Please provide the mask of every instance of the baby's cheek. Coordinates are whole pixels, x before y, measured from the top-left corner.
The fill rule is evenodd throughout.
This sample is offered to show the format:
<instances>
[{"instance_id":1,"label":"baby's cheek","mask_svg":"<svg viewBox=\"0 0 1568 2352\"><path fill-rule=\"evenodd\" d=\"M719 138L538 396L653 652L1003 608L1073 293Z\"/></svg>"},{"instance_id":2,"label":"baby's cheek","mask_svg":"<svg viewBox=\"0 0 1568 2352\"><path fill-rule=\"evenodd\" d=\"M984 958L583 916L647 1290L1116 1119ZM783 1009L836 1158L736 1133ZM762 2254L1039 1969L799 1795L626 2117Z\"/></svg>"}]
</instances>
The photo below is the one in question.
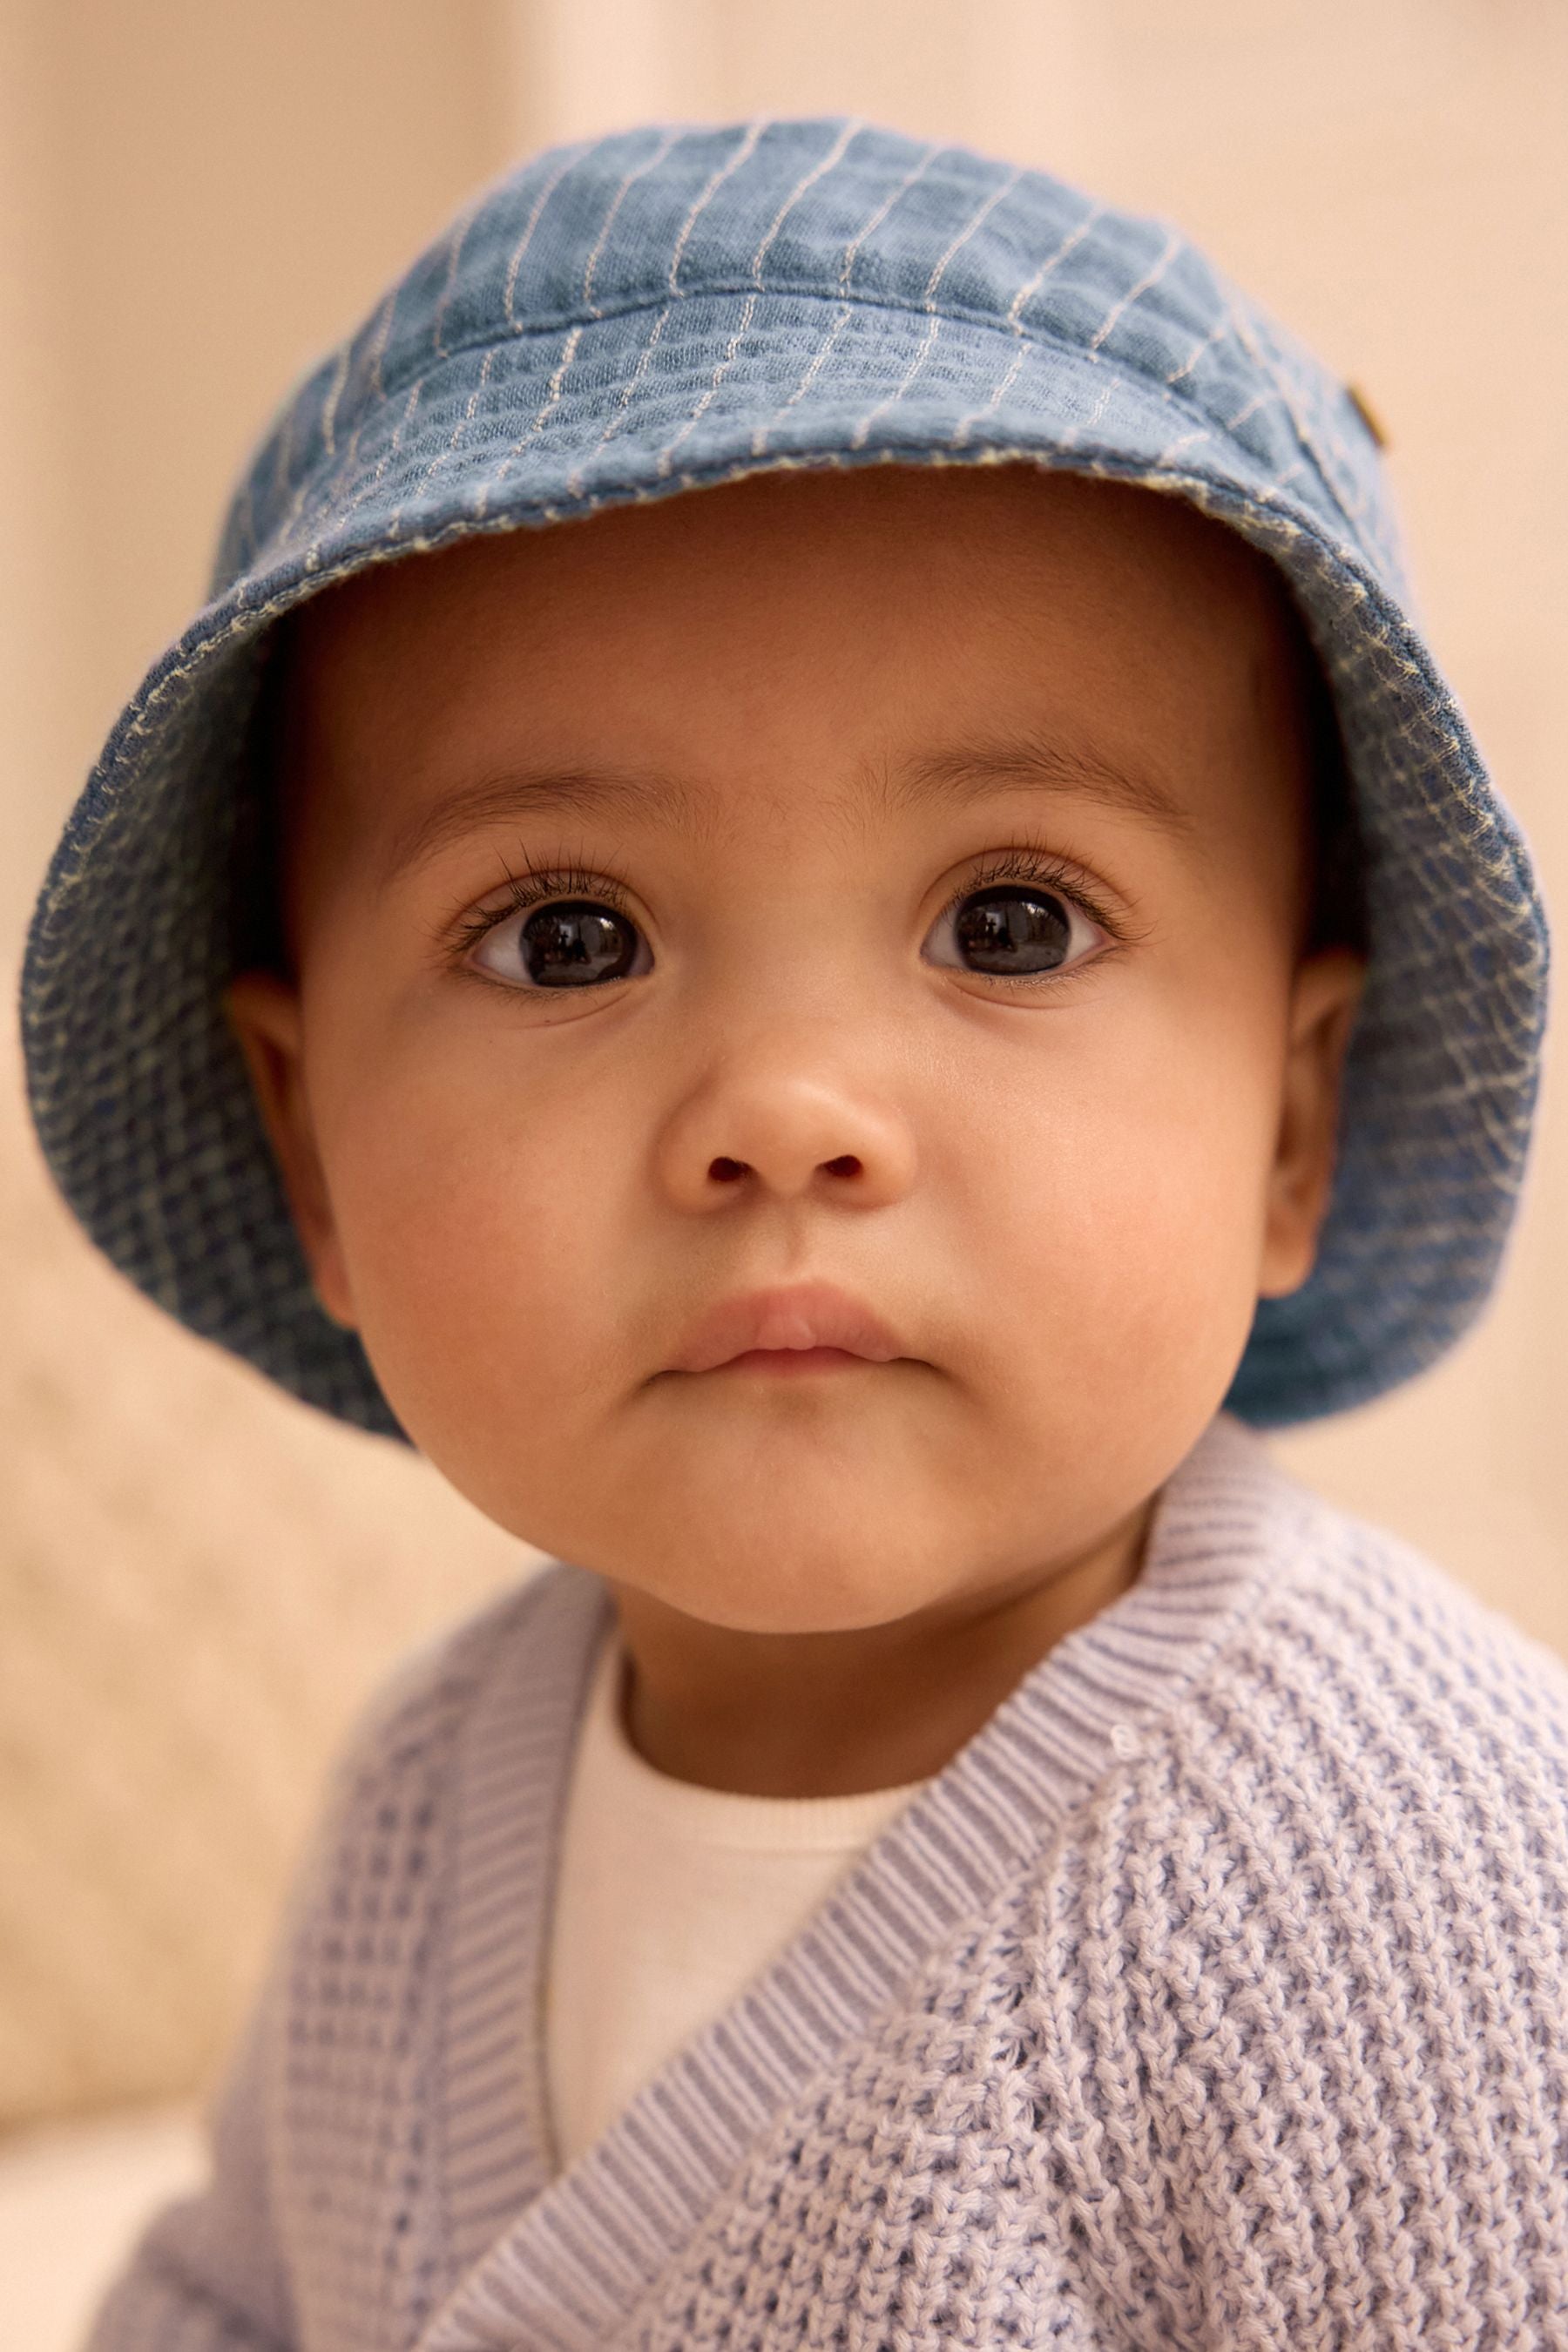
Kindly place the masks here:
<instances>
[{"instance_id":1,"label":"baby's cheek","mask_svg":"<svg viewBox=\"0 0 1568 2352\"><path fill-rule=\"evenodd\" d=\"M534 1454L546 1458L610 1370L605 1359L606 1318L614 1329L613 1163L602 1137L531 1115L524 1097L500 1089L469 1090L436 1082L366 1097L361 1115L341 1124L331 1186L361 1333L380 1381L408 1433L467 1490L492 1457L516 1476Z\"/></svg>"},{"instance_id":2,"label":"baby's cheek","mask_svg":"<svg viewBox=\"0 0 1568 2352\"><path fill-rule=\"evenodd\" d=\"M993 1192L993 1214L972 1222L986 1295L1005 1304L1018 1356L1037 1391L1089 1434L1119 1425L1129 1412L1183 1415L1223 1395L1246 1339L1255 1305L1267 1169L1268 1105L1246 1062L1216 1064L1197 1041L1151 1027L1147 1036L1095 1041L1093 1052L1056 1058L1047 1085L1022 1090L1011 1148Z\"/></svg>"}]
</instances>

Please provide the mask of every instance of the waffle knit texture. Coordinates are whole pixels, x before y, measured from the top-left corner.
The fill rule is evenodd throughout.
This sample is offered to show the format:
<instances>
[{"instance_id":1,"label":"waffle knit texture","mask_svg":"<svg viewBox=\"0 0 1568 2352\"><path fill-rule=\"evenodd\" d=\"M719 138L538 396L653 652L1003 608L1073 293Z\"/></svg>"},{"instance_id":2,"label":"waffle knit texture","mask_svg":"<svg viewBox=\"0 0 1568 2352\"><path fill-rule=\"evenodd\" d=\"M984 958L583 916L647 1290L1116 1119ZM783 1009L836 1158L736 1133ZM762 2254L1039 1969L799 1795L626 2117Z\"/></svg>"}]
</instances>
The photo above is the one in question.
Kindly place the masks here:
<instances>
[{"instance_id":1,"label":"waffle knit texture","mask_svg":"<svg viewBox=\"0 0 1568 2352\"><path fill-rule=\"evenodd\" d=\"M1405 1548L1320 1504L1271 1466L1257 1438L1222 1416L1166 1487L1139 1582L1054 1649L873 1845L782 1955L665 2065L598 2142L563 2171L551 2148L540 2042L516 1986L540 1979L561 1810L585 1685L609 1603L599 1580L558 1563L406 1668L351 1749L216 2120L215 2186L159 2220L100 2316L91 2352L938 2352L938 2347L1568 2347L1568 1675L1555 1660Z\"/></svg>"}]
</instances>

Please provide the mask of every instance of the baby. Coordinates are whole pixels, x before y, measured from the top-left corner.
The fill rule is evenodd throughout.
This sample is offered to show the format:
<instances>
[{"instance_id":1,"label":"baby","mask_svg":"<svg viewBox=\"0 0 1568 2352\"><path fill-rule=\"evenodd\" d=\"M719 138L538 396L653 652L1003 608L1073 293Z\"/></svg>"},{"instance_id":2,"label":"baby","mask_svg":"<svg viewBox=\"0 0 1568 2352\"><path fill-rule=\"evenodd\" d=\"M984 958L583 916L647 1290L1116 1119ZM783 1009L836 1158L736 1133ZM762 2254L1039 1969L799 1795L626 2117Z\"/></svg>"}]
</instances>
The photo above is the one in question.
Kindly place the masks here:
<instances>
[{"instance_id":1,"label":"baby","mask_svg":"<svg viewBox=\"0 0 1568 2352\"><path fill-rule=\"evenodd\" d=\"M1476 1314L1494 1280L1527 1146L1544 993L1545 934L1525 855L1406 612L1372 431L1360 406L1178 238L1031 173L847 121L631 131L541 157L485 194L294 396L233 505L214 599L142 690L70 825L35 920L25 1005L35 1113L58 1181L95 1239L160 1303L320 1407L416 1444L465 1496L553 1560L407 1666L351 1744L215 2118L211 2185L156 2221L100 2315L94 2352L780 2352L795 2347L1568 2347L1568 1675L1436 1569L1289 1482L1251 1433L1361 1402L1431 1362Z\"/></svg>"}]
</instances>

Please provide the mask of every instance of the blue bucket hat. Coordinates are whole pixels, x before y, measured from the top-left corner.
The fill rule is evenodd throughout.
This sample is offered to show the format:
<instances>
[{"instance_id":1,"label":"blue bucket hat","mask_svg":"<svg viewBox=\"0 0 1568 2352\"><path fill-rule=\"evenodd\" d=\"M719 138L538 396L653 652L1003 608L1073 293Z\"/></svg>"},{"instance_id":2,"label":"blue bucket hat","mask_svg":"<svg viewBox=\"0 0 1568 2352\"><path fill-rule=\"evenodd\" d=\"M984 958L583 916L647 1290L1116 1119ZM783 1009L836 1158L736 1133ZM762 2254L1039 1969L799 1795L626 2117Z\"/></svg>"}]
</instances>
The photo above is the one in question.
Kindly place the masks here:
<instances>
[{"instance_id":1,"label":"blue bucket hat","mask_svg":"<svg viewBox=\"0 0 1568 2352\"><path fill-rule=\"evenodd\" d=\"M236 967L237 814L255 779L259 684L268 630L301 600L374 562L776 467L1026 460L1178 495L1237 531L1282 570L1321 660L1338 714L1363 843L1370 932L1369 983L1347 1061L1338 1171L1314 1274L1295 1296L1262 1302L1228 1404L1258 1426L1291 1423L1357 1403L1429 1365L1471 1321L1493 1284L1528 1150L1545 1000L1546 930L1525 850L1412 619L1374 439L1359 402L1170 228L1100 205L1048 175L842 119L637 130L541 154L481 195L289 398L233 499L209 601L132 698L69 821L41 890L24 968L23 1020L31 1107L53 1176L92 1239L156 1303L301 1398L363 1428L401 1434L357 1338L332 1324L317 1302L220 994Z\"/></svg>"}]
</instances>

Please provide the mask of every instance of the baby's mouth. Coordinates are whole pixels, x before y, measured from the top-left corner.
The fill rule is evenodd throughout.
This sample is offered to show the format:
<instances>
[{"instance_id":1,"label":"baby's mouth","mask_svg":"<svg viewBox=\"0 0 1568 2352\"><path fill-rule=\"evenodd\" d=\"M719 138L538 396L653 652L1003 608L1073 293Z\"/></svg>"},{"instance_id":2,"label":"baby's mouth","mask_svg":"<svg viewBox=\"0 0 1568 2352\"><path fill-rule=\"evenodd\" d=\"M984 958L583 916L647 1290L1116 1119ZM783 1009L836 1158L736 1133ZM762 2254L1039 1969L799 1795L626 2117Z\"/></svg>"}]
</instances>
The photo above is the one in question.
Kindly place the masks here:
<instances>
[{"instance_id":1,"label":"baby's mouth","mask_svg":"<svg viewBox=\"0 0 1568 2352\"><path fill-rule=\"evenodd\" d=\"M894 1360L904 1352L895 1336L868 1306L829 1283L816 1281L742 1294L718 1303L699 1318L668 1369L689 1372L728 1370L795 1377Z\"/></svg>"}]
</instances>

